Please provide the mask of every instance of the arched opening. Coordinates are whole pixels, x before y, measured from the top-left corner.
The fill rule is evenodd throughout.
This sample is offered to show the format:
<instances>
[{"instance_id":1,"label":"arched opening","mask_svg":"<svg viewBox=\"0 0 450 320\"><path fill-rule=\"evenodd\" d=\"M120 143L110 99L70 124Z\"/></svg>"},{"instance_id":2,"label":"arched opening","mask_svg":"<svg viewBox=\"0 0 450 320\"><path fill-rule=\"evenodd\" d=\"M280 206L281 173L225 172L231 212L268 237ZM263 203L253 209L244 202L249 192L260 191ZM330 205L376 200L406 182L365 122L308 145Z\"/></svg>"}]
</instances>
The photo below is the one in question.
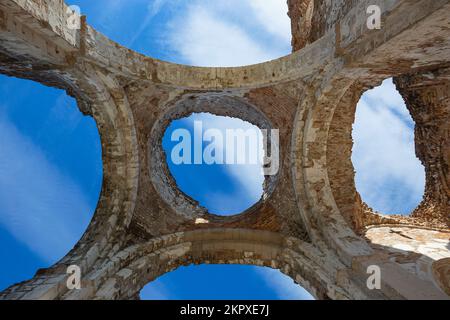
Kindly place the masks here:
<instances>
[{"instance_id":1,"label":"arched opening","mask_svg":"<svg viewBox=\"0 0 450 320\"><path fill-rule=\"evenodd\" d=\"M414 122L406 107L405 103L393 83L392 79L386 79L381 85L364 93L358 103L352 133L354 142L352 160L356 172L355 179L356 187L364 202L376 211L387 214L409 214L418 206L422 199L425 185L425 169L415 154L414 137Z\"/></svg>"},{"instance_id":2,"label":"arched opening","mask_svg":"<svg viewBox=\"0 0 450 320\"><path fill-rule=\"evenodd\" d=\"M257 207L269 199L275 188L279 175L279 140L272 127L271 123L257 107L240 98L224 93L196 93L185 95L173 105L169 105L166 112L154 123L148 143L148 162L151 180L157 192L169 207L179 216L193 221L198 218L226 220L230 221L235 218L243 217ZM169 167L174 160L178 168L189 180L184 184L179 183L180 177L171 174L175 166ZM215 178L207 175L209 170L215 172ZM223 218L217 215L236 216ZM195 131L195 123L198 119L199 123ZM194 185L189 184L190 179Z\"/></svg>"},{"instance_id":3,"label":"arched opening","mask_svg":"<svg viewBox=\"0 0 450 320\"><path fill-rule=\"evenodd\" d=\"M173 121L166 130L163 139L163 146L166 156L167 165L180 190L188 196L199 202L200 206L206 208L209 213L221 215L231 215L243 212L259 201L264 194L263 151L263 135L258 127L240 119L214 115L207 113L195 113L187 117Z\"/></svg>"},{"instance_id":4,"label":"arched opening","mask_svg":"<svg viewBox=\"0 0 450 320\"><path fill-rule=\"evenodd\" d=\"M81 237L90 222L98 202L102 181L102 154L99 134L94 119L82 115L77 106L76 101L61 90L47 87L31 81L0 76L0 156L0 255L1 265L0 290L18 282L31 278L37 269L49 267L69 252Z\"/></svg>"},{"instance_id":5,"label":"arched opening","mask_svg":"<svg viewBox=\"0 0 450 320\"><path fill-rule=\"evenodd\" d=\"M244 265L200 265L196 266L183 267L162 276L145 286L140 293L141 300L279 300L310 300L314 299L308 292L290 278L279 271L265 267L250 266Z\"/></svg>"},{"instance_id":6,"label":"arched opening","mask_svg":"<svg viewBox=\"0 0 450 320\"><path fill-rule=\"evenodd\" d=\"M88 23L108 37L129 48L155 58L177 63L200 66L239 66L259 63L281 57L290 53L291 30L286 0L276 0L257 1L251 0L219 0L208 2L199 0L191 1L179 1L175 6L166 1L133 1L135 2L101 0L97 1L71 0L67 4L79 6L82 15L86 15ZM121 24L116 23L120 20Z\"/></svg>"},{"instance_id":7,"label":"arched opening","mask_svg":"<svg viewBox=\"0 0 450 320\"><path fill-rule=\"evenodd\" d=\"M226 228L218 229L202 229L191 231L181 232L152 239L145 243L130 247L118 253L112 260L118 259L118 263L113 265L109 264L96 271L92 279L98 284L94 295L98 299L136 299L146 285L173 271L180 269L183 276L183 270L194 270L189 281L204 281L209 268L213 268L217 265L230 265L267 267L274 270L268 272L281 272L289 277L288 282L292 284L297 283L307 290L315 299L326 299L336 294L331 285L335 281L333 272L326 271L328 266L315 259L319 256L306 254L304 250L310 250L310 244L284 237L277 233L259 230ZM274 289L282 290L287 278L282 281L277 277L270 278L271 275L258 275L268 277ZM203 275L195 271L197 265L203 265ZM79 296L75 293L69 293L66 298ZM217 267L225 270L227 266ZM125 257L133 257L132 261ZM236 287L242 288L242 283ZM228 275L223 273L222 278ZM126 258L121 260L117 257Z\"/></svg>"}]
</instances>

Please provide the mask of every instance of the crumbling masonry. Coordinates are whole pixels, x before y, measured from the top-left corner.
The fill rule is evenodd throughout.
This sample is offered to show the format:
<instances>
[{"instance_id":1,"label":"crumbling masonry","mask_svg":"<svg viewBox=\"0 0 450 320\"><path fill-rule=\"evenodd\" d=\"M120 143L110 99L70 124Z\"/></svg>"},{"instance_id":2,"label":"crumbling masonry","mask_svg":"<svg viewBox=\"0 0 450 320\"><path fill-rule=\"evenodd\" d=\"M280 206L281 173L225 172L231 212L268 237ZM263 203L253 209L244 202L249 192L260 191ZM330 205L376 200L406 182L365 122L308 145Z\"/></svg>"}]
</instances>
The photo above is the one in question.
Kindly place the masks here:
<instances>
[{"instance_id":1,"label":"crumbling masonry","mask_svg":"<svg viewBox=\"0 0 450 320\"><path fill-rule=\"evenodd\" d=\"M45 85L63 89L76 98L80 111L96 119L102 142L104 177L100 199L92 221L79 243L60 261L50 268L38 271L33 279L12 286L0 294L0 299L136 299L144 285L161 275L184 265L206 263L251 264L279 269L319 299L450 299L450 0L288 0L292 23L294 52L288 56L262 64L233 68L203 68L178 65L149 58L121 46L94 30L83 16L80 30L73 30L67 26L67 7L62 0L0 0L0 73L33 80ZM161 146L162 134L170 121L198 111L241 118L264 128L280 128L280 169L278 175L266 179L265 196L255 206L236 216L221 217L210 214L178 190L167 168ZM353 167L351 161L352 143L351 132L357 102L364 91L377 85L392 76L415 122L416 153L426 169L426 188L423 201L410 216L387 216L375 212L363 203L355 188ZM66 287L68 265L79 265L82 270L82 288L76 291ZM366 28L368 5L379 5L382 13L382 30ZM381 289L370 290L366 284L370 264L381 267Z\"/></svg>"}]
</instances>

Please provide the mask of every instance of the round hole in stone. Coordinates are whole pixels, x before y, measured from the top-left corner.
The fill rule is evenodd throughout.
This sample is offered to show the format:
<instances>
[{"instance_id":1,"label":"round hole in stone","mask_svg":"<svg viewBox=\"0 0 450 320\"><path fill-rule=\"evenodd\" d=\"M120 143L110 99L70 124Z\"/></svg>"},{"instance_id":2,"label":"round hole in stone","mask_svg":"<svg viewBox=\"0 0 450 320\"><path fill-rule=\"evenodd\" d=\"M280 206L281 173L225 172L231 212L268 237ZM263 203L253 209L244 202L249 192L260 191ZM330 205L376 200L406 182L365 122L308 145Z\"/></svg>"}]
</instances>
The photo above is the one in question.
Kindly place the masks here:
<instances>
[{"instance_id":1,"label":"round hole in stone","mask_svg":"<svg viewBox=\"0 0 450 320\"><path fill-rule=\"evenodd\" d=\"M364 93L357 106L352 136L354 141L352 160L356 172L355 179L356 187L364 202L376 211L387 214L407 214L413 211L419 204L423 198L425 183L425 169L415 154L414 135L414 122L409 113L403 99L390 78L385 80L381 85Z\"/></svg>"},{"instance_id":2,"label":"round hole in stone","mask_svg":"<svg viewBox=\"0 0 450 320\"><path fill-rule=\"evenodd\" d=\"M199 206L207 209L209 213L228 216L240 213L251 207L261 199L264 193L264 175L262 169L263 140L261 130L256 126L248 122L235 118L214 115L209 113L194 113L190 116L172 121L166 130L163 137L163 148L165 152L168 168L179 189L190 198L198 202Z\"/></svg>"}]
</instances>

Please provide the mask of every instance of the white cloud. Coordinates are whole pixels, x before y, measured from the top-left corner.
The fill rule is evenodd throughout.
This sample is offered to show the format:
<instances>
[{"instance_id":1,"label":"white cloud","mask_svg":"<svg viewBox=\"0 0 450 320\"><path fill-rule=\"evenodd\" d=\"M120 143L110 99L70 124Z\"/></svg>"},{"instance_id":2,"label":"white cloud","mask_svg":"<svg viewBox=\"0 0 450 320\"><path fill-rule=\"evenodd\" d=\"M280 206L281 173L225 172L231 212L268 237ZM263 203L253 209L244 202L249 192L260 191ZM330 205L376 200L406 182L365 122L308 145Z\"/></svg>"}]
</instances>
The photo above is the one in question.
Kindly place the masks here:
<instances>
[{"instance_id":1,"label":"white cloud","mask_svg":"<svg viewBox=\"0 0 450 320\"><path fill-rule=\"evenodd\" d=\"M261 170L261 164L244 164L225 165L227 172L247 191L242 196L258 201L263 192L263 188L264 176ZM202 121L204 131L208 129L217 129L222 132L225 140L225 133L227 129L231 129L254 130L260 133L260 129L256 126L248 122L236 118L215 116L210 114L203 113L201 114L197 114L192 117L192 121ZM258 146L248 146L248 150L235 150L238 152L248 152L247 157L251 154L258 154L260 149L262 146L262 141L259 141ZM219 152L224 152L224 150L216 150ZM221 195L216 195L218 200Z\"/></svg>"},{"instance_id":2,"label":"white cloud","mask_svg":"<svg viewBox=\"0 0 450 320\"><path fill-rule=\"evenodd\" d=\"M171 52L172 60L182 63L200 66L235 66L246 65L263 62L289 54L291 50L290 43L291 37L290 22L286 0L242 0L212 1L194 0L190 1L172 0L135 0L131 7L129 1L121 0L109 0L88 4L95 7L95 21L108 36L123 35L122 24L127 24L132 28L128 38L119 37L126 46L134 46L137 41L147 41L154 44L156 40L159 45L163 45L166 51ZM159 40L142 37L143 33L154 34L150 28L156 27L160 30L156 36ZM166 15L170 13L169 21L155 17L164 10ZM139 44L140 49L146 45ZM82 3L80 0L71 2Z\"/></svg>"},{"instance_id":3,"label":"white cloud","mask_svg":"<svg viewBox=\"0 0 450 320\"><path fill-rule=\"evenodd\" d=\"M314 299L304 288L297 284L289 277L285 275L278 270L267 268L254 267L255 270L278 295L279 299L286 300L312 300Z\"/></svg>"},{"instance_id":4,"label":"white cloud","mask_svg":"<svg viewBox=\"0 0 450 320\"><path fill-rule=\"evenodd\" d=\"M213 144L216 154L222 154L224 163L217 170L222 171L232 181L233 187L227 186L227 191L215 191L213 186L210 191L205 189L207 196L207 200L203 200L202 205L207 207L211 213L230 215L240 213L252 205L260 200L263 193L263 184L265 179L262 168L262 155L263 145L262 138L257 136L261 134L260 128L248 122L235 118L219 116L207 113L195 113L187 118L180 120L184 123L179 123L180 128L193 128L197 126L202 126L197 130L193 130L191 138L197 141L203 141L205 134L211 129L220 134L222 142ZM233 161L237 161L237 155L244 155L245 159L245 164L236 163L232 164L226 162L228 153L232 144L227 136L227 130L237 130L238 135L242 133L254 134L257 139L256 144L250 143L250 139L244 136L245 143L234 143L235 156ZM204 148L210 146L210 142L204 142ZM251 158L257 161L254 164L248 163ZM194 157L194 150L191 150L191 156ZM217 181L216 184L223 184L223 182ZM189 194L189 190L184 190ZM171 154L172 150L167 152Z\"/></svg>"},{"instance_id":5,"label":"white cloud","mask_svg":"<svg viewBox=\"0 0 450 320\"><path fill-rule=\"evenodd\" d=\"M88 224L93 211L79 187L68 178L59 172L45 157L42 151L23 135L4 117L0 115L0 153L4 155L0 159L0 223L17 239L25 244L33 251L49 263L55 262L66 254L78 240Z\"/></svg>"},{"instance_id":6,"label":"white cloud","mask_svg":"<svg viewBox=\"0 0 450 320\"><path fill-rule=\"evenodd\" d=\"M216 1L212 2L194 1L187 6L170 24L168 35L168 44L171 49L181 55L181 60L185 63L198 66L218 66L225 67L246 65L258 63L274 59L290 53L290 21L287 15L287 6L284 0L246 0L244 1Z\"/></svg>"},{"instance_id":7,"label":"white cloud","mask_svg":"<svg viewBox=\"0 0 450 320\"><path fill-rule=\"evenodd\" d=\"M287 15L288 11L287 2L286 0L248 0L258 19L260 23L267 31L276 36L280 38L287 43L290 43L291 39L291 25L289 17Z\"/></svg>"},{"instance_id":8,"label":"white cloud","mask_svg":"<svg viewBox=\"0 0 450 320\"><path fill-rule=\"evenodd\" d=\"M190 6L185 16L175 24L175 31L170 34L171 46L182 55L182 58L190 64L200 66L235 66L251 64L260 61L270 60L272 57L264 48L245 33L245 31L238 26L220 19L215 13L205 8L198 6Z\"/></svg>"},{"instance_id":9,"label":"white cloud","mask_svg":"<svg viewBox=\"0 0 450 320\"><path fill-rule=\"evenodd\" d=\"M413 122L400 95L395 89L391 79L384 81L382 85L365 93L357 106L353 135L355 141L352 158L356 171L356 186L364 201L377 210L384 213L409 213L421 200L423 193L425 181L424 169L420 162L415 155Z\"/></svg>"},{"instance_id":10,"label":"white cloud","mask_svg":"<svg viewBox=\"0 0 450 320\"><path fill-rule=\"evenodd\" d=\"M67 251L63 243L73 243L77 240L72 229L80 229L88 219L86 202L77 187L48 162L38 148L32 144L8 123L0 120L0 131L7 133L0 138L0 145L11 155L6 159L0 159L0 188L9 190L0 194L0 211L0 222L7 226L16 236L42 256L50 260L58 258ZM290 52L290 23L285 0L237 0L233 1L193 1L188 3L186 8L177 12L175 20L170 23L167 35L169 47L180 55L185 63L202 66L237 66L257 63L277 58ZM304 299L310 296L289 278L274 270L265 269L258 272L262 277L278 294L281 299ZM258 166L228 166L229 174L237 179L247 192L241 196L259 198L262 192L262 183L264 179ZM116 17L130 1L112 0L99 12L101 23L112 28L117 22ZM133 44L151 25L152 20L166 2L165 0L157 0L148 4L146 16L130 39L129 45ZM142 298L165 299L171 296L164 286L154 284L143 289ZM248 124L238 124L231 119L207 126L223 128L245 128ZM80 213L80 221L67 224L67 216L77 216L72 213ZM234 201L227 198L223 201Z\"/></svg>"}]
</instances>

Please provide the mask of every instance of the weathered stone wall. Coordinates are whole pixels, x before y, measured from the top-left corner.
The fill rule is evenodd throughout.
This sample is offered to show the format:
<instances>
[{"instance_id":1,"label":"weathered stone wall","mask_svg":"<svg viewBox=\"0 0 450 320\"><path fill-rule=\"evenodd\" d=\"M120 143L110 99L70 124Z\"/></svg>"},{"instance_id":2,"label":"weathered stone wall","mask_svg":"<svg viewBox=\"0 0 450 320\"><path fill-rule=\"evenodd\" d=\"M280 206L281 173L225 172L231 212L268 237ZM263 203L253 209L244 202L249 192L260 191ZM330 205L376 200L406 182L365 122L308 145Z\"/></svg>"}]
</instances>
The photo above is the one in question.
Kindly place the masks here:
<instances>
[{"instance_id":1,"label":"weathered stone wall","mask_svg":"<svg viewBox=\"0 0 450 320\"><path fill-rule=\"evenodd\" d=\"M373 212L361 199L354 186L354 169L350 160L352 147L351 134L356 105L363 92L391 75L401 74L408 71L408 61L386 52L391 61L384 63L378 60L376 65L368 63L368 67L379 70L372 74L361 74L360 79L344 94L331 125L328 153L328 159L339 159L328 164L328 173L336 202L343 216L356 232L363 233L365 226L390 223L399 223L445 229L449 227L450 211L448 205L448 166L446 145L449 140L447 133L448 113L448 73L444 62L438 70L396 77L397 88L403 96L416 124L416 153L426 167L427 185L424 200L410 217L392 215L388 216ZM309 7L314 8L312 30L305 30L293 27L293 51L298 50L308 43L312 42L338 24L341 33L348 19L343 17L349 12L352 17L355 7L359 7L363 18L367 16L363 6L352 1L307 1L293 0L288 2L293 25L296 21L304 19L302 15L292 18ZM382 1L377 1L381 8L392 10L399 6L398 2L389 4ZM439 42L442 37L436 34L432 41ZM298 40L306 34L310 35L308 39ZM388 19L384 18L383 24L387 27ZM427 58L433 56L428 53Z\"/></svg>"},{"instance_id":2,"label":"weathered stone wall","mask_svg":"<svg viewBox=\"0 0 450 320\"><path fill-rule=\"evenodd\" d=\"M292 33L292 45L294 52L319 39L336 26L340 20L342 20L349 11L357 5L360 0L288 0L289 15L291 19Z\"/></svg>"},{"instance_id":3,"label":"weathered stone wall","mask_svg":"<svg viewBox=\"0 0 450 320\"><path fill-rule=\"evenodd\" d=\"M415 137L416 153L425 168L426 180L424 199L418 208L412 213L412 217L422 220L429 221L444 228L450 228L450 69L444 67L437 70L432 70L403 76L395 78L395 82L399 91L402 95L415 122Z\"/></svg>"},{"instance_id":4,"label":"weathered stone wall","mask_svg":"<svg viewBox=\"0 0 450 320\"><path fill-rule=\"evenodd\" d=\"M450 0L420 1L401 0L379 1L383 11L383 30L366 30L365 1L289 0L295 52L289 56L261 64L236 68L200 68L177 65L143 56L113 42L82 21L81 29L74 32L64 30L64 3L59 0L28 1L24 0L2 0L0 4L0 73L30 79L63 89L76 98L82 111L96 120L102 140L104 176L101 196L93 220L79 243L60 261L50 268L39 271L33 279L12 286L0 294L0 299L134 299L145 284L163 274L183 265L205 263L235 263L261 265L279 269L320 299L448 299L448 246L441 246L448 233L448 140L448 80L446 76L450 46L449 20ZM280 129L280 170L276 176L266 179L266 197L246 212L230 217L220 217L209 214L177 189L164 163L160 138L169 122L196 110L242 118L260 126ZM379 84L385 78L394 76L418 125L416 139L418 154L427 169L427 190L424 202L410 218L381 216L363 204L354 186L354 171L351 162L351 130L357 100L364 90ZM69 290L66 285L68 265L79 265L82 270L82 290ZM383 274L381 290L369 290L366 285L367 267L376 264ZM416 271L425 265L431 269L425 275ZM425 247L427 261L417 255ZM400 255L394 249L400 245L404 252Z\"/></svg>"},{"instance_id":5,"label":"weathered stone wall","mask_svg":"<svg viewBox=\"0 0 450 320\"><path fill-rule=\"evenodd\" d=\"M450 254L449 248L450 244L450 231L439 231L427 229L420 229L412 227L399 226L384 226L369 228L365 235L371 243L374 250L386 256L386 259L394 262L419 279L434 283L444 292L448 294L450 287L450 274L448 274ZM404 287L408 286L405 282Z\"/></svg>"}]
</instances>

